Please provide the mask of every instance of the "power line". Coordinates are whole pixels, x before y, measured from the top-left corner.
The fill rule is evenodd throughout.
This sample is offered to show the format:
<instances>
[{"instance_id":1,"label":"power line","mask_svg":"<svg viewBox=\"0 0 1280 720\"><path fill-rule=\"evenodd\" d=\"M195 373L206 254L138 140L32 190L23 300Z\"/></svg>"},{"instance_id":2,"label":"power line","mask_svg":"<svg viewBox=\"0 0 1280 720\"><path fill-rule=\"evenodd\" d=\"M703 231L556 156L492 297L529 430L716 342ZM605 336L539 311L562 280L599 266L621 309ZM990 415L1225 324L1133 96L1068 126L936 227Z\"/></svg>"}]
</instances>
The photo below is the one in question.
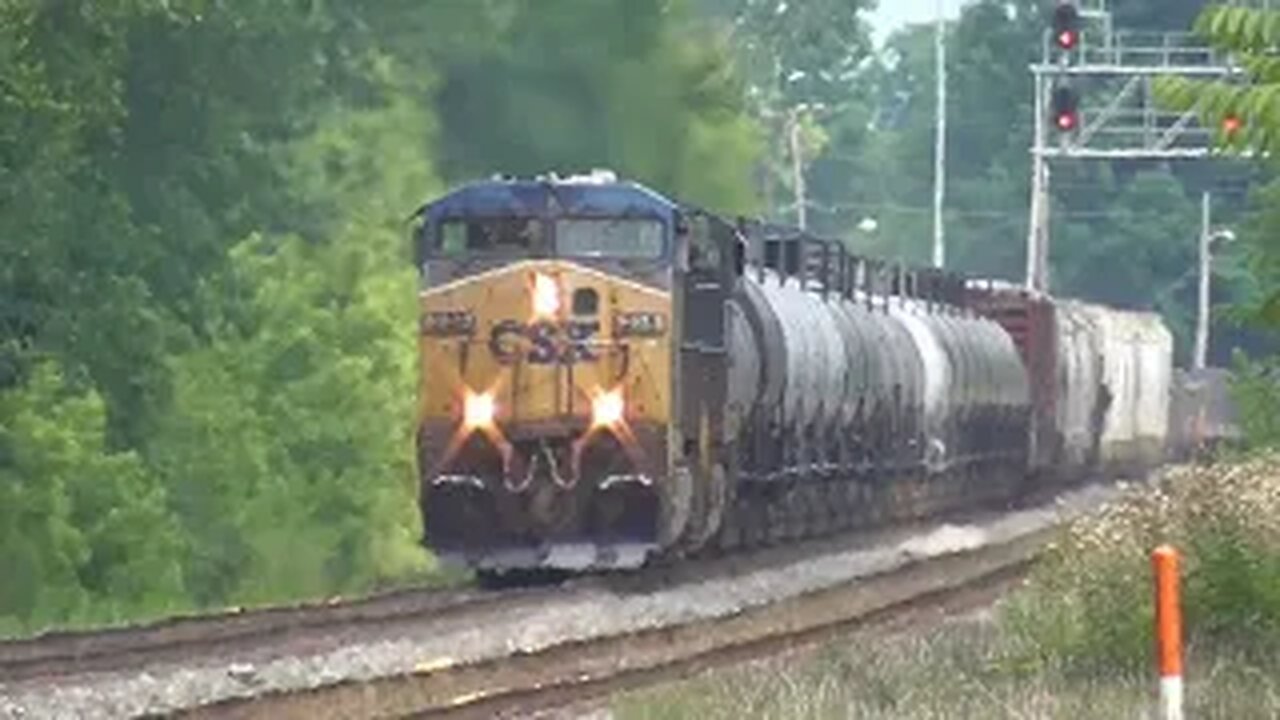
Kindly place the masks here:
<instances>
[{"instance_id":1,"label":"power line","mask_svg":"<svg viewBox=\"0 0 1280 720\"><path fill-rule=\"evenodd\" d=\"M810 200L805 204L808 210L829 214L838 214L851 211L875 211L902 214L932 215L933 207L904 205L895 203L868 203L848 202L825 204ZM1025 219L1025 210L1003 210L963 209L951 207L946 210L946 215L954 217L963 217L1001 219L1010 218L1020 220ZM1084 219L1103 219L1114 217L1116 213L1111 211L1091 210L1064 210L1056 213L1057 215ZM796 206L794 202L777 208L778 212L794 212Z\"/></svg>"}]
</instances>

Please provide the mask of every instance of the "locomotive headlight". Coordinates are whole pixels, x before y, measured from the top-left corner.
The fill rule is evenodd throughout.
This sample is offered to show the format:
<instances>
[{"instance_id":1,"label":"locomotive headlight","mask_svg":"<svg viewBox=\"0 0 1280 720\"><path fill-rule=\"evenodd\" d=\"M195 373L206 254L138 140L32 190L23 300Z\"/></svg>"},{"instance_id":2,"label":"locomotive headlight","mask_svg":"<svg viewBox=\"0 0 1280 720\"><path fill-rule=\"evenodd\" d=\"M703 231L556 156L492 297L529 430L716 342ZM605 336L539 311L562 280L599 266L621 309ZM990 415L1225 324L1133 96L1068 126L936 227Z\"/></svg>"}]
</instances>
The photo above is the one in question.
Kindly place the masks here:
<instances>
[{"instance_id":1,"label":"locomotive headlight","mask_svg":"<svg viewBox=\"0 0 1280 720\"><path fill-rule=\"evenodd\" d=\"M646 312L627 312L614 315L614 332L617 337L654 337L662 335L665 331L665 318L662 314Z\"/></svg>"},{"instance_id":2,"label":"locomotive headlight","mask_svg":"<svg viewBox=\"0 0 1280 720\"><path fill-rule=\"evenodd\" d=\"M602 427L615 426L623 420L625 404L621 388L617 388L611 391L599 393L593 400L592 409L593 415L592 422L593 426Z\"/></svg>"},{"instance_id":3,"label":"locomotive headlight","mask_svg":"<svg viewBox=\"0 0 1280 720\"><path fill-rule=\"evenodd\" d=\"M475 393L468 391L464 401L463 424L468 429L476 429L490 426L493 422L496 408L493 393Z\"/></svg>"},{"instance_id":4,"label":"locomotive headlight","mask_svg":"<svg viewBox=\"0 0 1280 720\"><path fill-rule=\"evenodd\" d=\"M535 273L532 290L532 303L534 316L540 318L547 318L555 316L560 308L560 287L552 276L541 273Z\"/></svg>"}]
</instances>

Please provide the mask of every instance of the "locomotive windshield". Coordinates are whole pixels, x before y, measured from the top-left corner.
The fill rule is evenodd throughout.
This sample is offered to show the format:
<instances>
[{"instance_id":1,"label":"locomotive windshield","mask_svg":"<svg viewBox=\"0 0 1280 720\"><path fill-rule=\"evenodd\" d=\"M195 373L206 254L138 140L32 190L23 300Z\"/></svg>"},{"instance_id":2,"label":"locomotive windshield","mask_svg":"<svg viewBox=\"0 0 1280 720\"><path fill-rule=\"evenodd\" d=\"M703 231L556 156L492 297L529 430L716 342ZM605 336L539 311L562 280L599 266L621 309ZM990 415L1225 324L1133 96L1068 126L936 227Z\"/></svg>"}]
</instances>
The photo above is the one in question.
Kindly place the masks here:
<instances>
[{"instance_id":1,"label":"locomotive windshield","mask_svg":"<svg viewBox=\"0 0 1280 720\"><path fill-rule=\"evenodd\" d=\"M441 254L452 257L471 255L518 257L541 253L545 246L544 225L541 219L510 217L463 220L451 220L443 223L440 230L439 247Z\"/></svg>"},{"instance_id":2,"label":"locomotive windshield","mask_svg":"<svg viewBox=\"0 0 1280 720\"><path fill-rule=\"evenodd\" d=\"M567 257L586 257L636 259L656 259L662 257L664 246L662 224L656 220L628 218L567 218L556 221L555 243L557 255Z\"/></svg>"},{"instance_id":3,"label":"locomotive windshield","mask_svg":"<svg viewBox=\"0 0 1280 720\"><path fill-rule=\"evenodd\" d=\"M524 257L551 254L562 257L616 259L660 259L665 249L663 222L646 218L561 218L554 221L554 243L547 243L546 222L538 218L505 217L445 221L440 226L438 252L447 257L482 256L489 257Z\"/></svg>"}]
</instances>

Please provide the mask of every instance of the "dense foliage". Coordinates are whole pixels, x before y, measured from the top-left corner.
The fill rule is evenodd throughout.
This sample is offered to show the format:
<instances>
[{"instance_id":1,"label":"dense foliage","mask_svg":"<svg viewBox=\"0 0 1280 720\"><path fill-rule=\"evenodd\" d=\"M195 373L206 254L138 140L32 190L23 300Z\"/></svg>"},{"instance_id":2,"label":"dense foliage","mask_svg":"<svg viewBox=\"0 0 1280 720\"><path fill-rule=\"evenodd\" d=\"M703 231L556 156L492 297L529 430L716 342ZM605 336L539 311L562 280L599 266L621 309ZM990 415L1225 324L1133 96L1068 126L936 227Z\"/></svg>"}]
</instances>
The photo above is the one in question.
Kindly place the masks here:
<instances>
[{"instance_id":1,"label":"dense foliage","mask_svg":"<svg viewBox=\"0 0 1280 720\"><path fill-rule=\"evenodd\" d=\"M934 28L931 24L909 26L890 37L886 48L873 54L865 32L850 18L865 2L799 3L770 0L706 0L739 35L762 126L771 128L770 163L760 185L767 212L786 219L796 219L788 137L780 125L793 108L822 107L801 115L814 125L805 134L809 222L816 230L848 239L860 251L925 263L931 257L935 98ZM1249 206L1245 192L1259 171L1251 162L1228 160L1190 163L1054 161L1051 284L1054 292L1163 314L1175 333L1179 359L1188 359L1192 342L1196 294L1196 253L1201 192L1213 192L1216 225L1241 225ZM974 0L948 26L948 135L946 223L949 265L977 275L1021 281L1024 276L1030 190L1033 78L1028 65L1038 61L1052 3L1035 0ZM1203 0L1128 0L1111 4L1117 28L1144 31L1185 31L1204 6ZM1214 303L1253 302L1261 289L1251 278L1246 247L1220 247L1215 264ZM1228 365L1233 347L1266 348L1265 335L1224 321L1215 322L1210 357L1213 364ZM1102 93L1115 82L1097 78L1078 81L1087 111L1094 112L1110 97ZM813 30L815 14L845 28L838 43Z\"/></svg>"},{"instance_id":2,"label":"dense foliage","mask_svg":"<svg viewBox=\"0 0 1280 720\"><path fill-rule=\"evenodd\" d=\"M1218 49L1232 54L1246 70L1246 82L1220 82L1185 79L1166 79L1156 88L1161 98L1173 107L1198 110L1205 125L1219 128L1219 140L1229 150L1270 156L1272 164L1280 143L1280 62L1273 51L1280 39L1280 11L1214 4L1205 10L1196 22L1196 30ZM1273 180L1256 191L1256 211L1242 229L1250 284L1254 289L1238 314L1256 325L1280 330L1280 180ZM1253 360L1241 352L1236 359L1238 379L1234 393L1248 441L1255 445L1280 446L1280 356ZM1238 129L1228 133L1224 120L1229 117L1239 121Z\"/></svg>"},{"instance_id":3,"label":"dense foliage","mask_svg":"<svg viewBox=\"0 0 1280 720\"><path fill-rule=\"evenodd\" d=\"M189 0L0 1L0 577L0 630L18 631L63 622L93 622L167 611L353 590L428 569L417 541L411 442L414 395L414 278L402 220L444 183L500 171L526 173L610 167L715 207L748 212L757 139L723 42L678 2L647 0L290 3Z\"/></svg>"},{"instance_id":4,"label":"dense foliage","mask_svg":"<svg viewBox=\"0 0 1280 720\"><path fill-rule=\"evenodd\" d=\"M800 144L812 226L873 254L924 260L930 234L933 95L932 28L911 26L893 37L884 53L873 48L863 14L870 0L477 0L473 2L198 0L0 0L0 577L0 631L352 590L431 569L418 547L412 466L414 278L402 223L415 206L448 184L498 172L523 174L607 167L713 209L795 218L792 139ZM977 0L948 29L951 60L948 230L954 267L1013 279L1021 276L1029 192L1030 74L1045 20L1039 0ZM1197 194L1221 179L1218 168L1065 165L1055 170L1055 281L1057 290L1164 313L1188 344ZM1259 297L1277 284L1275 253L1259 239L1223 257L1218 299ZM1199 0L1131 0L1120 21L1148 28L1178 29L1200 10ZM1274 239L1275 220L1264 213L1256 237ZM1218 333L1216 359L1243 338ZM1258 40L1231 23L1239 43Z\"/></svg>"},{"instance_id":5,"label":"dense foliage","mask_svg":"<svg viewBox=\"0 0 1280 720\"><path fill-rule=\"evenodd\" d=\"M1026 590L1014 596L1004 617L1023 638L1022 659L1035 667L1061 667L1100 675L1149 667L1154 625L1150 562L1151 550L1164 542L1174 545L1183 556L1183 603L1188 649L1194 655L1201 646L1225 645L1271 656L1280 632L1280 506L1280 460L1273 454L1264 454L1245 462L1178 468L1168 473L1156 487L1134 487L1097 513L1074 522L1036 565Z\"/></svg>"}]
</instances>

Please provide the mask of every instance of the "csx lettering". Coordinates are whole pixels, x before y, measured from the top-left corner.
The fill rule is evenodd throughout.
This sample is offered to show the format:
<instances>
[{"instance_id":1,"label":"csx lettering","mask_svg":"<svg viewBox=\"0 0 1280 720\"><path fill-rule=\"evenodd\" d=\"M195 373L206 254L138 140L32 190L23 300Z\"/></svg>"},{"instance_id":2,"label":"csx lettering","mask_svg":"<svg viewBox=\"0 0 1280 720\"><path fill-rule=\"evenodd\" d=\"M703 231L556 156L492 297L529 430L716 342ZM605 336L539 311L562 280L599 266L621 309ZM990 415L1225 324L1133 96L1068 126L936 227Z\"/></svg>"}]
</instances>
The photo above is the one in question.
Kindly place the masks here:
<instances>
[{"instance_id":1,"label":"csx lettering","mask_svg":"<svg viewBox=\"0 0 1280 720\"><path fill-rule=\"evenodd\" d=\"M598 356L591 346L590 340L599 332L599 323L594 321L587 322L575 321L560 324L543 321L526 324L513 320L505 320L494 325L490 333L489 348L494 357L504 364L514 363L523 356L524 360L532 364L571 364L597 361Z\"/></svg>"}]
</instances>

